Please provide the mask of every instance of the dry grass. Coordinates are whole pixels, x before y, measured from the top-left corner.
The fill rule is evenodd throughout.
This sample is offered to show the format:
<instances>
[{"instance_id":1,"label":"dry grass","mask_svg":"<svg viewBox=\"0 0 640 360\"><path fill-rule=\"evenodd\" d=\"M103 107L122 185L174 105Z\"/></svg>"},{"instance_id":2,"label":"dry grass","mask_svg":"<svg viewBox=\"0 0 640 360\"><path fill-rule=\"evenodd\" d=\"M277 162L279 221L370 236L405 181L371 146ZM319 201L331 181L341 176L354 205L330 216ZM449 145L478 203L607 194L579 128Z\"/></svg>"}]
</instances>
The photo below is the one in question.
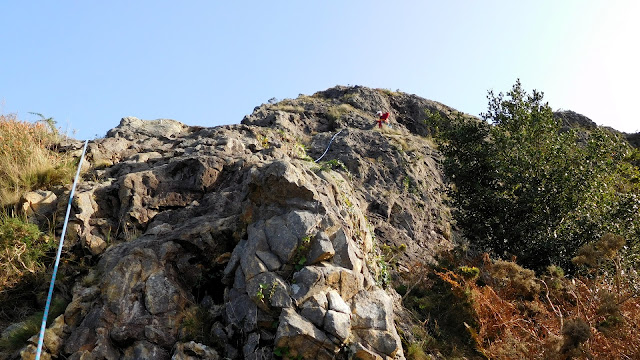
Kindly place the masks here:
<instances>
[{"instance_id":1,"label":"dry grass","mask_svg":"<svg viewBox=\"0 0 640 360\"><path fill-rule=\"evenodd\" d=\"M628 286L619 293L615 293L615 285L613 280L576 278L571 280L563 278L560 286L549 288L550 279L535 279L542 285L541 290L530 300L512 296L515 290L510 287L495 289L491 286L479 286L474 283L469 285L472 293L474 310L477 316L479 345L483 352L491 359L589 359L640 359L640 299L633 294Z\"/></svg>"},{"instance_id":2,"label":"dry grass","mask_svg":"<svg viewBox=\"0 0 640 360\"><path fill-rule=\"evenodd\" d=\"M68 182L72 175L71 160L68 156L49 150L58 140L58 134L52 131L46 123L31 123L18 120L15 115L0 115L0 207L16 202L23 193L38 188Z\"/></svg>"},{"instance_id":3,"label":"dry grass","mask_svg":"<svg viewBox=\"0 0 640 360\"><path fill-rule=\"evenodd\" d=\"M471 261L465 266L449 264L455 270L413 269L405 280L403 302L423 325L425 331L437 339L437 352L451 355L449 347L456 339L469 339L457 345L466 347L465 354L470 358L509 359L640 359L640 297L634 286L637 282L627 275L621 279L609 276L579 276L568 279L558 267L549 267L548 274L538 276L512 262L494 261L487 257ZM433 346L422 349L432 353Z\"/></svg>"}]
</instances>

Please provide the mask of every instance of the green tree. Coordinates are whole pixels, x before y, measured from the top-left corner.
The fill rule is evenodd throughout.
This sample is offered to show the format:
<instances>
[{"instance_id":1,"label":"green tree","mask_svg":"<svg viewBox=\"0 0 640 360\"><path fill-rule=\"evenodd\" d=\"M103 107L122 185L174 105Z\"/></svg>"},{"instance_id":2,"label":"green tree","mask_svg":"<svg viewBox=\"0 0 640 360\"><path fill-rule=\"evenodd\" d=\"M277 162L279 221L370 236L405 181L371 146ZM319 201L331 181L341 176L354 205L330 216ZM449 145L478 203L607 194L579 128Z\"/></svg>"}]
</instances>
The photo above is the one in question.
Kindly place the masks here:
<instances>
[{"instance_id":1,"label":"green tree","mask_svg":"<svg viewBox=\"0 0 640 360\"><path fill-rule=\"evenodd\" d=\"M631 150L628 144L609 131L597 129L578 137L577 130L563 128L547 103L543 102L543 93L535 91L528 95L518 80L508 93L495 95L491 90L488 95L488 111L482 115L484 122L459 116L443 126L441 148L445 156L445 171L455 183L451 193L457 221L467 238L481 249L502 257L515 255L520 263L535 270L551 264L567 266L579 247L609 231L625 236L638 236L638 203L637 168L624 160Z\"/></svg>"}]
</instances>

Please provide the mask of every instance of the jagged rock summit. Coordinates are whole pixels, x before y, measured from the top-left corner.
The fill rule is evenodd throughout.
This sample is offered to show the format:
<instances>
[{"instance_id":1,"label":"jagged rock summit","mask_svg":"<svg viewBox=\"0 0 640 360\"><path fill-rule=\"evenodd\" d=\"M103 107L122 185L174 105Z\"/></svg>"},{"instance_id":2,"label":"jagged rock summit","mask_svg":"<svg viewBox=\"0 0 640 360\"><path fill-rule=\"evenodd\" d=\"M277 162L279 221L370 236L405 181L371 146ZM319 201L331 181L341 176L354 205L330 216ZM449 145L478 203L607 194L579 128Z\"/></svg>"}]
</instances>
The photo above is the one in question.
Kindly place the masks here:
<instances>
[{"instance_id":1,"label":"jagged rock summit","mask_svg":"<svg viewBox=\"0 0 640 360\"><path fill-rule=\"evenodd\" d=\"M97 265L74 284L70 304L47 332L46 356L70 359L261 359L284 358L321 359L347 358L372 359L404 359L399 331L410 339L410 325L402 317L399 296L387 286L390 276L407 270L414 261L431 261L438 250L451 248L449 214L441 199L442 180L438 165L439 156L428 139L425 109L447 115L454 109L413 95L376 89L338 86L315 94L259 106L239 124L209 128L188 126L168 119L146 121L127 117L105 137L91 142L87 151L88 168L78 188L66 243L67 250L90 258ZM376 126L376 110L390 111L392 128ZM36 218L37 200L22 205ZM22 350L23 359L34 355L34 344ZM386 256L385 249L403 249L393 258ZM338 131L322 161L315 162ZM67 202L58 200L59 212Z\"/></svg>"}]
</instances>

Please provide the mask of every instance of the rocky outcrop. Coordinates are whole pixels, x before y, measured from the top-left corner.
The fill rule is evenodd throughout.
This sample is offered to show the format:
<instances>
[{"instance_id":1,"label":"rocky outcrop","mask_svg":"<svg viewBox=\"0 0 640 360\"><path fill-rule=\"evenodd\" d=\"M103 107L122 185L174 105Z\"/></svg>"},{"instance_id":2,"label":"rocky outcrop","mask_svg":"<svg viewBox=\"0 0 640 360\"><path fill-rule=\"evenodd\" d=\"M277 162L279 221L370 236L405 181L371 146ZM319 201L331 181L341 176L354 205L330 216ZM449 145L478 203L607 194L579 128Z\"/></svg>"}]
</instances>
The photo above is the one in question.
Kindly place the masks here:
<instances>
[{"instance_id":1,"label":"rocky outcrop","mask_svg":"<svg viewBox=\"0 0 640 360\"><path fill-rule=\"evenodd\" d=\"M73 200L74 212L69 227L67 248L87 255L98 265L76 283L56 336L61 340L47 349L49 355L73 359L153 359L280 358L329 359L356 356L363 359L404 359L394 313L398 300L387 286L389 272L407 271L412 262L432 259L437 250L451 247L448 209L442 205L440 190L443 183L437 165L439 156L428 140L425 109L447 114L454 109L411 95L358 87L338 87L310 96L259 106L238 125L211 128L189 127L172 120L145 121L127 117L104 138L91 142L86 156L91 168L86 172ZM392 129L375 129L375 110L392 111ZM47 208L47 193L24 202L25 209ZM338 129L342 130L321 162L315 162ZM407 249L391 257L388 249Z\"/></svg>"}]
</instances>

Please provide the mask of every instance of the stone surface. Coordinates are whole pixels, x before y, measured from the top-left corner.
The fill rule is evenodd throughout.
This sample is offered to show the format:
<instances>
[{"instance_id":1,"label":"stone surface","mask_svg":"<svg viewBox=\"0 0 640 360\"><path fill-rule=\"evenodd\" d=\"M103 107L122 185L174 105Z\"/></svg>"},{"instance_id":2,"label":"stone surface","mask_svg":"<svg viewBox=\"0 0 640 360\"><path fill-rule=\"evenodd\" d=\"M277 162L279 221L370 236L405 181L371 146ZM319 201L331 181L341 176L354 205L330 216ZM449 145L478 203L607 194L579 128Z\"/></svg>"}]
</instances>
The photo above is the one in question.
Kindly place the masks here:
<instances>
[{"instance_id":1,"label":"stone surface","mask_svg":"<svg viewBox=\"0 0 640 360\"><path fill-rule=\"evenodd\" d=\"M184 343L176 343L175 348L171 360L216 360L220 358L218 353L213 349L205 345L192 341Z\"/></svg>"},{"instance_id":2,"label":"stone surface","mask_svg":"<svg viewBox=\"0 0 640 360\"><path fill-rule=\"evenodd\" d=\"M350 315L332 310L328 310L324 319L323 328L329 333L337 337L341 341L339 342L343 342L349 337L351 330L351 326Z\"/></svg>"},{"instance_id":3,"label":"stone surface","mask_svg":"<svg viewBox=\"0 0 640 360\"><path fill-rule=\"evenodd\" d=\"M448 235L449 212L441 200L442 176L438 167L439 155L424 136L431 134L426 121L425 109L446 116L454 110L438 103L405 94L390 95L376 89L338 86L310 96L259 106L239 124L212 128L191 127L169 119L148 120L126 117L102 139L91 140L86 156L87 172L78 186L68 233L69 254L84 254L87 264L98 264L71 287L72 299L64 314L64 330L51 346L58 349L58 358L80 359L159 358L210 358L209 349L222 358L271 356L274 346L289 346L305 358L333 359L345 338L366 358L403 357L394 324L393 299L375 284L374 247L406 245L407 251L396 258L398 269L415 261L430 262L437 251L451 246ZM205 319L216 325L210 329L214 343L210 349L184 340L190 324ZM378 109L392 112L393 131L372 129ZM53 189L56 198L49 214L62 218L68 189ZM343 130L319 163L307 160L319 158L336 131ZM77 156L81 144L71 141L64 147ZM404 188L405 179L411 179L411 192ZM28 209L43 201L31 199ZM264 284L262 300L256 295Z\"/></svg>"},{"instance_id":4,"label":"stone surface","mask_svg":"<svg viewBox=\"0 0 640 360\"><path fill-rule=\"evenodd\" d=\"M309 252L308 263L313 265L314 264L331 259L335 255L335 251L331 242L328 236L323 232L319 232L312 243Z\"/></svg>"},{"instance_id":5,"label":"stone surface","mask_svg":"<svg viewBox=\"0 0 640 360\"><path fill-rule=\"evenodd\" d=\"M278 329L276 334L275 345L282 348L288 348L292 356L300 356L305 359L331 359L338 349L324 333L309 321L295 312L295 310L289 308L283 310L280 316Z\"/></svg>"},{"instance_id":6,"label":"stone surface","mask_svg":"<svg viewBox=\"0 0 640 360\"><path fill-rule=\"evenodd\" d=\"M329 309L347 314L351 314L351 309L347 303L342 299L339 293L335 290L332 290L327 293L327 297Z\"/></svg>"}]
</instances>

